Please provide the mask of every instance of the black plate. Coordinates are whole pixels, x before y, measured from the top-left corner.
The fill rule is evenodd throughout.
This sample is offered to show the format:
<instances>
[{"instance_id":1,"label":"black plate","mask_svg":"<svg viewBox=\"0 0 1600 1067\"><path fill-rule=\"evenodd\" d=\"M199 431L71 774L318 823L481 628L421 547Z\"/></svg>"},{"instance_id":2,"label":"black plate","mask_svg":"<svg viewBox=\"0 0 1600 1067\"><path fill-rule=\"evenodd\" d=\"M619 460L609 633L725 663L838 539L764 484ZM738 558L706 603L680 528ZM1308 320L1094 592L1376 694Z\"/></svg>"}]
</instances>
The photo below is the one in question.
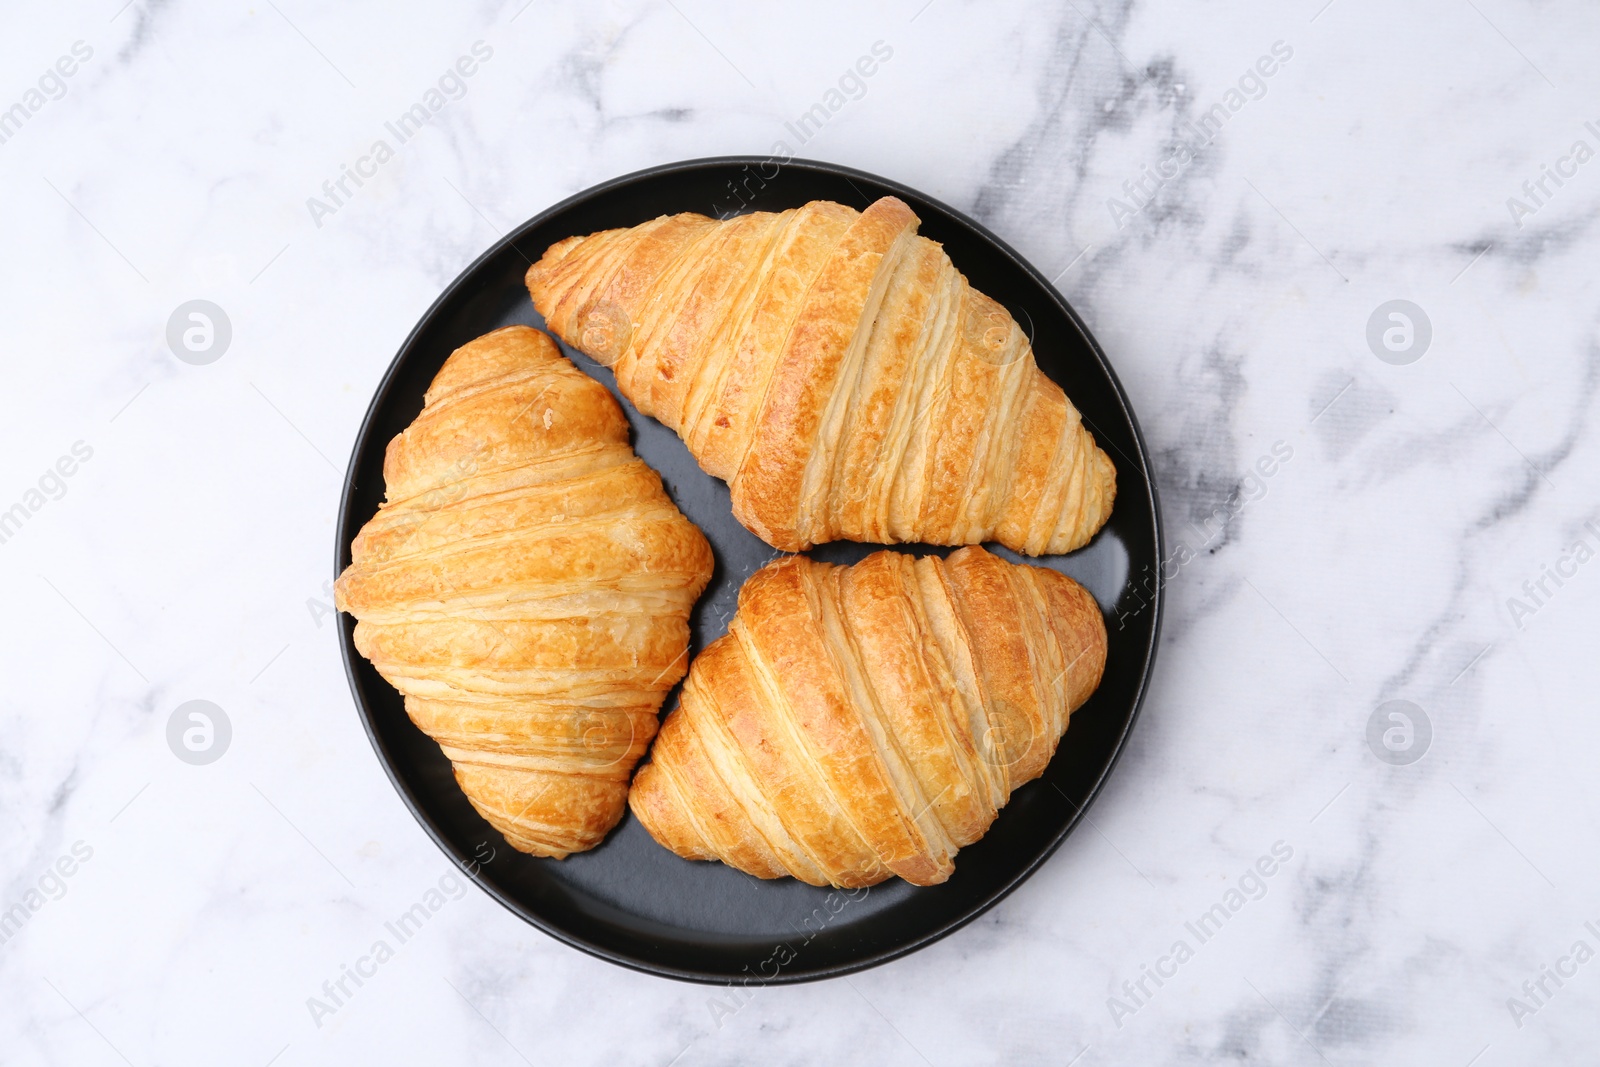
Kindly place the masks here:
<instances>
[{"instance_id":1,"label":"black plate","mask_svg":"<svg viewBox=\"0 0 1600 1067\"><path fill-rule=\"evenodd\" d=\"M1031 334L1039 366L1063 386L1117 466L1118 494L1112 519L1091 544L1074 554L1036 560L1078 578L1106 610L1111 644L1103 683L1073 719L1044 777L1019 789L982 841L959 852L955 875L940 887L916 888L897 879L849 896L786 879L764 883L721 864L686 862L657 845L630 814L599 848L561 862L518 854L470 807L438 746L408 720L398 695L353 648L353 619L341 616L343 656L355 700L378 756L408 806L442 848L508 909L555 937L609 961L672 978L717 982L758 976L762 982L796 982L858 971L916 950L970 922L1016 887L1056 849L1097 794L1124 744L1146 689L1159 631L1161 534L1146 449L1123 391L1094 339L1049 282L1002 242L965 216L898 183L838 166L797 160L781 164L751 157L695 160L646 170L600 185L545 211L496 244L446 289L407 339L377 390L355 444L341 506L336 553L338 571L349 563L349 542L382 501L384 448L421 410L424 390L456 346L512 322L543 327L523 283L524 270L558 239L684 211L726 216L744 210L780 210L823 198L862 208L881 195L898 195L922 218L920 233L939 241L976 288L1002 302ZM678 507L705 532L716 552L716 574L693 614L691 654L725 631L742 580L777 554L732 519L727 486L701 471L677 436L624 402L640 456L658 470ZM838 562L856 561L877 547L837 542L814 549L815 557ZM615 391L612 375L594 362L563 345L576 364Z\"/></svg>"}]
</instances>

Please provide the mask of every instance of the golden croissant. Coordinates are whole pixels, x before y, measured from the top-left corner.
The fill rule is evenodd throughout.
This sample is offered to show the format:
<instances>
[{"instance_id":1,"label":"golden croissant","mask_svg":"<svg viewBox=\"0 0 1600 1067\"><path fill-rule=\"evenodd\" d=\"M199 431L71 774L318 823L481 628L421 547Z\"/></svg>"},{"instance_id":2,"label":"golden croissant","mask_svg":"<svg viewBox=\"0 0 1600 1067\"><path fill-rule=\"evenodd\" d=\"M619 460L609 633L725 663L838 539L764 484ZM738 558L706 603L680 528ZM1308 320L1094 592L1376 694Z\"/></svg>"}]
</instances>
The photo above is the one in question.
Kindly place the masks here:
<instances>
[{"instance_id":1,"label":"golden croissant","mask_svg":"<svg viewBox=\"0 0 1600 1067\"><path fill-rule=\"evenodd\" d=\"M992 540L1029 555L1066 552L1084 545L1110 516L1116 473L1060 387L1037 368L1026 336L1003 306L973 289L937 243L916 234L919 218L899 199L886 196L862 212L824 200L779 213L758 212L721 221L689 213L557 242L526 274L528 289L551 331L613 370L624 397L680 434L705 471L730 483L734 516L774 547L793 551L840 538L878 543L972 544Z\"/></svg>"},{"instance_id":2,"label":"golden croissant","mask_svg":"<svg viewBox=\"0 0 1600 1067\"><path fill-rule=\"evenodd\" d=\"M942 559L882 551L846 568L789 556L756 572L744 585L729 632L702 651L630 792L630 807L657 841L686 859L717 859L762 879L791 875L816 886L867 887L895 874L919 886L940 883L952 875L956 850L981 838L1015 788L1043 773L1074 711L1098 686L1108 649L1104 622L1094 598L1076 582L1050 569L1007 563L977 546Z\"/></svg>"},{"instance_id":3,"label":"golden croissant","mask_svg":"<svg viewBox=\"0 0 1600 1067\"><path fill-rule=\"evenodd\" d=\"M632 453L624 414L608 391L565 358L548 335L515 325L482 336L453 352L431 384L420 416L388 445L384 463L386 501L353 541L352 562L335 585L338 607L356 615L355 646L404 697L407 712L452 761L457 782L478 811L521 851L558 858L595 846L622 816L631 769L655 734L661 701L686 670L689 612L712 573L712 553L702 533L675 508L654 471Z\"/></svg>"}]
</instances>

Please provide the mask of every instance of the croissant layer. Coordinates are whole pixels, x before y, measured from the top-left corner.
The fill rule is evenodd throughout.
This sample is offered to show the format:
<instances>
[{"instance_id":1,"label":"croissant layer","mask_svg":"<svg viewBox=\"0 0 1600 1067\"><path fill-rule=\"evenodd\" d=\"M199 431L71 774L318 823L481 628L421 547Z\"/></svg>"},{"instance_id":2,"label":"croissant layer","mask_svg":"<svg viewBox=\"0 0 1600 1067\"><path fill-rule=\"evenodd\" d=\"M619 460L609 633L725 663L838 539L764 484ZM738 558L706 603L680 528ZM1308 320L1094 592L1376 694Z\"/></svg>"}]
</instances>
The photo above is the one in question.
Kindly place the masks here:
<instances>
[{"instance_id":1,"label":"croissant layer","mask_svg":"<svg viewBox=\"0 0 1600 1067\"><path fill-rule=\"evenodd\" d=\"M789 875L815 885L867 886L897 875L917 885L937 884L952 875L956 851L982 837L1016 787L1041 775L1075 711L1098 686L1108 649L1103 618L1093 598L1073 580L1046 568L1011 564L976 546L940 559L883 551L845 568L793 556L768 565L745 582L729 632L708 646L691 665L678 707L668 716L630 791L629 806L657 841L686 859L717 859L764 879Z\"/></svg>"},{"instance_id":2,"label":"croissant layer","mask_svg":"<svg viewBox=\"0 0 1600 1067\"><path fill-rule=\"evenodd\" d=\"M824 200L779 213L758 212L720 221L687 213L557 242L527 273L527 286L547 325L565 341L612 368L624 396L680 434L705 470L729 483L735 517L771 545L792 552L835 539L956 545L993 540L1030 555L1066 552L1085 544L1109 517L1115 494L1115 470L1059 386L1037 369L1027 336L1002 306L972 288L937 243L916 234L919 218L899 199L885 196L862 212Z\"/></svg>"},{"instance_id":3,"label":"croissant layer","mask_svg":"<svg viewBox=\"0 0 1600 1067\"><path fill-rule=\"evenodd\" d=\"M480 337L451 354L427 391L423 411L387 448L384 466L387 500L352 542L352 562L335 585L337 605L356 616L355 646L402 695L411 720L439 743L473 806L519 850L559 858L596 845L623 815L629 776L656 732L660 703L686 670L689 611L712 574L711 547L666 495L658 475L632 453L625 418L609 391L567 361L547 334L515 325Z\"/></svg>"}]
</instances>

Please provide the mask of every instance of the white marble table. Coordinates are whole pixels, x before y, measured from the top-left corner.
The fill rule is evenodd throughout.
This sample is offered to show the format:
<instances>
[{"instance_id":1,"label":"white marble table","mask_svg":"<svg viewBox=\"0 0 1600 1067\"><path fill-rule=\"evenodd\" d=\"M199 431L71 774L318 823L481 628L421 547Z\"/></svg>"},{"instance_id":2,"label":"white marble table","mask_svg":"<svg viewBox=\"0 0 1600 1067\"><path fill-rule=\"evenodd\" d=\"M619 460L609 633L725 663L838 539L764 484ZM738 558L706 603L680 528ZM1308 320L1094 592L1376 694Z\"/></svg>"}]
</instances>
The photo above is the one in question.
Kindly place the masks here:
<instances>
[{"instance_id":1,"label":"white marble table","mask_svg":"<svg viewBox=\"0 0 1600 1067\"><path fill-rule=\"evenodd\" d=\"M12 10L0 35L5 383L0 439L0 579L7 616L0 718L0 932L0 1060L16 1064L613 1063L1273 1063L1498 1065L1584 1061L1600 1035L1600 863L1595 859L1600 499L1597 247L1600 11L1572 0L1209 4L944 0L770 7L712 2L341 6L101 0ZM1154 689L1125 758L1086 826L1022 889L969 928L908 959L845 980L762 990L729 1015L713 990L634 974L559 945L468 886L332 1015L314 1019L306 1003L450 869L387 783L354 714L325 601L340 475L373 386L421 311L500 232L588 184L673 158L771 151L776 144L906 181L975 215L1050 274L1095 330L1130 391L1153 449L1175 567ZM194 767L168 749L168 718L188 700L213 701L232 725L224 758ZM232 326L229 341L180 361L167 341L169 316L192 299L213 302ZM860 82L840 78L877 47L881 63ZM1220 903L1205 940L1189 928Z\"/></svg>"}]
</instances>

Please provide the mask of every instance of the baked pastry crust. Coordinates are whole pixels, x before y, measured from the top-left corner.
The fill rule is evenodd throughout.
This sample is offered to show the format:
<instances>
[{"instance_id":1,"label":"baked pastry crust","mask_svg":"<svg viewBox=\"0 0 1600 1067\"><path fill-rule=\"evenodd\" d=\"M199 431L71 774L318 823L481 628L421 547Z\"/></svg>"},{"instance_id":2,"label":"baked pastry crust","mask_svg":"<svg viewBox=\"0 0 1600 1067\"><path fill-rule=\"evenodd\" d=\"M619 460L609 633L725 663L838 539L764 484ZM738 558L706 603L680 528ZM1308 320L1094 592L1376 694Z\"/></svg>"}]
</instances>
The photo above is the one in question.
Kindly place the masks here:
<instances>
[{"instance_id":1,"label":"baked pastry crust","mask_svg":"<svg viewBox=\"0 0 1600 1067\"><path fill-rule=\"evenodd\" d=\"M514 325L480 337L452 353L434 379L417 420L388 444L384 466L386 501L352 542L352 562L335 584L337 607L356 616L355 646L404 697L408 714L452 760L457 781L477 810L521 851L558 858L595 846L621 817L631 771L656 732L660 703L686 670L690 610L712 575L712 552L702 533L676 509L655 472L631 452L625 415L609 392L565 358L547 334Z\"/></svg>"},{"instance_id":2,"label":"baked pastry crust","mask_svg":"<svg viewBox=\"0 0 1600 1067\"><path fill-rule=\"evenodd\" d=\"M792 555L769 565L745 582L729 632L696 657L682 690L630 792L629 805L656 840L685 859L717 859L764 879L790 875L814 885L867 886L897 875L919 886L940 883L952 875L956 850L980 839L1016 788L1042 774L1075 711L1098 687L1108 650L1104 621L1094 598L1072 579L1045 568L1008 563L977 546L940 559L883 551L845 568Z\"/></svg>"},{"instance_id":3,"label":"baked pastry crust","mask_svg":"<svg viewBox=\"0 0 1600 1067\"><path fill-rule=\"evenodd\" d=\"M919 219L903 201L887 196L861 212L824 200L779 213L757 212L720 221L687 213L557 242L526 274L528 289L551 331L613 370L620 390L636 407L677 431L706 471L729 482L735 517L771 545L791 552L840 538L877 543L973 544L993 540L1030 555L1066 552L1086 544L1110 515L1115 495L1115 469L1059 386L1037 369L1028 339L1005 308L972 288L937 243L915 234Z\"/></svg>"}]
</instances>

